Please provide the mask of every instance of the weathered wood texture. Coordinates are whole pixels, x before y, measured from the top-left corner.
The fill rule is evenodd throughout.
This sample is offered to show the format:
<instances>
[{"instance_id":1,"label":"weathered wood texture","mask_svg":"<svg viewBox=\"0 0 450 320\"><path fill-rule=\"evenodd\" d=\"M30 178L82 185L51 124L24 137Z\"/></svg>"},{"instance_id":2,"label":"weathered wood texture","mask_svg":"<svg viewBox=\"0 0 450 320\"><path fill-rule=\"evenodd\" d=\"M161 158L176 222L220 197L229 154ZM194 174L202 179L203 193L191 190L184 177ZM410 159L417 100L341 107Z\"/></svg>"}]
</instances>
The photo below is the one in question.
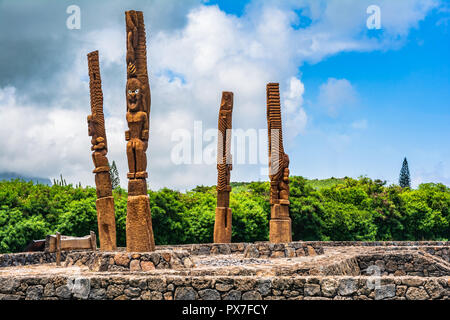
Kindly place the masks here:
<instances>
[{"instance_id":1,"label":"weathered wood texture","mask_svg":"<svg viewBox=\"0 0 450 320\"><path fill-rule=\"evenodd\" d=\"M217 161L218 180L217 181L217 204L215 217L214 234L214 243L231 243L232 215L231 208L229 208L229 200L231 188L230 181L230 173L232 169L231 140L233 101L233 92L222 92L222 97L219 111L218 126L218 138Z\"/></svg>"},{"instance_id":2,"label":"weathered wood texture","mask_svg":"<svg viewBox=\"0 0 450 320\"><path fill-rule=\"evenodd\" d=\"M127 251L138 252L154 251L155 247L152 225L149 199L147 193L147 159L146 152L148 147L151 98L147 67L146 36L143 13L139 11L132 10L125 12L126 24L126 34L127 52L126 56L127 70L126 98L127 104L126 120L129 128L125 133L125 138L127 142L127 155L129 171L127 175L129 180L128 185L127 218L126 227Z\"/></svg>"},{"instance_id":3,"label":"weathered wood texture","mask_svg":"<svg viewBox=\"0 0 450 320\"><path fill-rule=\"evenodd\" d=\"M291 222L289 215L289 157L284 151L283 143L281 110L279 84L277 83L269 83L266 88L267 92L267 110L269 153L270 198L271 210L270 231L269 236L270 242L279 243L292 241Z\"/></svg>"},{"instance_id":4,"label":"weathered wood texture","mask_svg":"<svg viewBox=\"0 0 450 320\"><path fill-rule=\"evenodd\" d=\"M91 142L92 157L95 168L94 170L97 195L97 199L96 206L97 210L98 228L101 250L110 251L116 249L116 231L114 201L112 194L112 187L109 163L106 156L107 152L107 144L104 115L103 110L103 96L101 84L101 80L98 51L93 51L87 55L90 81L90 91L91 113L88 117L88 126L89 134L92 138Z\"/></svg>"},{"instance_id":5,"label":"weathered wood texture","mask_svg":"<svg viewBox=\"0 0 450 320\"><path fill-rule=\"evenodd\" d=\"M60 235L61 241L61 247L60 245L62 251L73 250L80 250L85 249L92 250L96 250L97 246L96 245L96 237L94 232L91 232L91 234L83 237L76 237ZM53 235L47 235L45 242L45 252L57 252L57 234Z\"/></svg>"}]
</instances>

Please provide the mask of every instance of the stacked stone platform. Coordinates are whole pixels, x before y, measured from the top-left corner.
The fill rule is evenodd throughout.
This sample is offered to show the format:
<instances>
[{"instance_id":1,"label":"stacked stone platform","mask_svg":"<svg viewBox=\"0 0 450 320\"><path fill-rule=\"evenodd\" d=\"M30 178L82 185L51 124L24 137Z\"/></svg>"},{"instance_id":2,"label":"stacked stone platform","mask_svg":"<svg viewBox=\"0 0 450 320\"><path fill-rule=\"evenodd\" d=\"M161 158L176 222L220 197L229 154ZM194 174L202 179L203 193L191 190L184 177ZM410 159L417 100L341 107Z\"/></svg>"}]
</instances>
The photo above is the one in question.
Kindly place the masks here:
<instances>
[{"instance_id":1,"label":"stacked stone platform","mask_svg":"<svg viewBox=\"0 0 450 320\"><path fill-rule=\"evenodd\" d=\"M63 254L63 267L56 267L53 254L37 253L25 253L0 255L0 300L33 299L52 300L59 299L144 300L151 299L162 300L211 299L234 300L258 299L271 300L310 300L323 299L346 300L421 300L450 299L450 285L449 242L303 242L299 241L285 244L256 243L202 244L171 246L157 246L154 252L126 252L123 247L114 252L72 252ZM259 256L253 255L257 249Z\"/></svg>"}]
</instances>

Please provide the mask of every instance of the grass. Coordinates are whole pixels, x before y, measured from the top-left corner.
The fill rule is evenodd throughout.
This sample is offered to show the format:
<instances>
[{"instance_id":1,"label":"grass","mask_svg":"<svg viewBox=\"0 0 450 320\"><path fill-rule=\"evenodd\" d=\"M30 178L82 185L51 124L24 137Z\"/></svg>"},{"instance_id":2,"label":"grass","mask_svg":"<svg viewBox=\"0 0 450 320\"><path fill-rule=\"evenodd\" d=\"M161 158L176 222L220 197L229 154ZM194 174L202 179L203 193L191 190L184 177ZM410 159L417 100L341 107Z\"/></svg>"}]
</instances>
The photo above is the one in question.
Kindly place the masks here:
<instances>
[{"instance_id":1,"label":"grass","mask_svg":"<svg viewBox=\"0 0 450 320\"><path fill-rule=\"evenodd\" d=\"M308 180L307 178L307 184L316 190L319 190L323 188L328 188L343 182L346 178L337 178L331 177L333 178L323 179L314 179ZM249 186L250 182L231 182L232 192L238 192L247 191ZM266 181L260 181L263 182L268 182L268 180Z\"/></svg>"},{"instance_id":2,"label":"grass","mask_svg":"<svg viewBox=\"0 0 450 320\"><path fill-rule=\"evenodd\" d=\"M344 178L337 178L331 177L333 178L323 179L319 179L307 180L307 184L317 190L319 190L323 188L327 188L332 187L338 184L343 182L346 179Z\"/></svg>"}]
</instances>

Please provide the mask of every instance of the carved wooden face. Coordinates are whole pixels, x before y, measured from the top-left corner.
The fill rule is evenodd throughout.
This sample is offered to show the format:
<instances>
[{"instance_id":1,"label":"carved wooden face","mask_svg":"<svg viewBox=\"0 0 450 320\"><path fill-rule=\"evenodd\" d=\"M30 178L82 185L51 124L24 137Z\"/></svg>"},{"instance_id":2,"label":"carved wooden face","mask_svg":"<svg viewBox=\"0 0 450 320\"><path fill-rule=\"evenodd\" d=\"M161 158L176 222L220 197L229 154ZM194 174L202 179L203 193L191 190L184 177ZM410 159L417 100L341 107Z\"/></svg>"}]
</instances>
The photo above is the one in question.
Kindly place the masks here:
<instances>
[{"instance_id":1,"label":"carved wooden face","mask_svg":"<svg viewBox=\"0 0 450 320\"><path fill-rule=\"evenodd\" d=\"M130 78L127 83L127 104L128 110L133 111L139 111L141 110L142 100L142 87L141 83L138 79L134 78Z\"/></svg>"}]
</instances>

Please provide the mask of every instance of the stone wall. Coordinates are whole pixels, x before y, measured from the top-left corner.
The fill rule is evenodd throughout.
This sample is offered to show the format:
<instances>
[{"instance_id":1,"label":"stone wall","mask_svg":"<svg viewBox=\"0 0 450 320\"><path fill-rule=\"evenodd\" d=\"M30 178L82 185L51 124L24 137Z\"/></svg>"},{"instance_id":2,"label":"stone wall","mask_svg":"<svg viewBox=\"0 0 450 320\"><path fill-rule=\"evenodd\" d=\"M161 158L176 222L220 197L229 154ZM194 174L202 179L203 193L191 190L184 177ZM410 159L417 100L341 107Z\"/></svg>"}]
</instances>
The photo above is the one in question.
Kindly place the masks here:
<instances>
[{"instance_id":1,"label":"stone wall","mask_svg":"<svg viewBox=\"0 0 450 320\"><path fill-rule=\"evenodd\" d=\"M283 257L298 256L303 253L297 249L302 248L306 256L313 251L308 251L308 247L313 248L316 254L323 254L323 247L357 246L378 247L383 250L421 250L439 257L450 263L450 242L438 241L390 241L382 242L378 241L370 242L346 241L297 241L286 244L271 244L268 242L244 243L218 244L202 244L180 245L156 246L156 250L185 250L191 255L205 255L228 254L238 253L243 254L247 250L248 257L258 255L253 248L257 249L260 257ZM55 253L33 252L25 252L23 253L0 254L0 267L24 265L55 262ZM65 260L67 253L63 251L61 257L61 261ZM117 252L123 252L125 248L118 248ZM285 246L280 250L279 245ZM296 251L294 256L292 250ZM284 250L284 254L280 252ZM252 249L247 249L248 246Z\"/></svg>"},{"instance_id":2,"label":"stone wall","mask_svg":"<svg viewBox=\"0 0 450 320\"><path fill-rule=\"evenodd\" d=\"M378 246L384 247L388 246L401 247L409 247L416 246L414 247L432 246L439 247L444 246L448 248L450 247L450 241L305 241L303 242L310 245L327 246L359 246L380 247Z\"/></svg>"},{"instance_id":3,"label":"stone wall","mask_svg":"<svg viewBox=\"0 0 450 320\"><path fill-rule=\"evenodd\" d=\"M252 244L245 243L227 244L207 244L172 246L159 246L155 252L143 253L129 253L122 250L115 252L105 252L95 251L62 253L62 260L67 269L62 268L53 274L50 266L42 266L42 272L25 274L4 269L0 274L0 299L6 300L15 299L119 299L162 299L167 300L204 299L242 300L255 299L297 299L301 300L320 299L362 299L367 300L394 299L407 300L450 299L450 271L448 242L330 242L294 242L286 244L271 244L266 241ZM0 255L0 267L55 262L55 253L34 252ZM207 263L215 262L219 265L234 259L242 260L240 266L249 261L276 264L270 272L261 277L257 268L230 268L230 273L211 274L214 266ZM278 264L279 260L269 258L296 257L303 255L322 255L314 259L305 258L300 261L319 261L319 263ZM196 255L220 255L237 253L241 256L202 257L192 258ZM352 246L367 246L371 248L348 252ZM339 246L348 247L334 250L331 256L326 250ZM92 272L76 266L88 266ZM194 269L193 259L199 265ZM329 263L320 263L324 259ZM165 271L156 269L173 269Z\"/></svg>"},{"instance_id":4,"label":"stone wall","mask_svg":"<svg viewBox=\"0 0 450 320\"><path fill-rule=\"evenodd\" d=\"M244 251L244 258L289 258L303 256L310 256L322 254L324 253L323 247L319 245L310 245L303 242L280 243L276 244L272 243L262 242L263 243L248 244Z\"/></svg>"},{"instance_id":5,"label":"stone wall","mask_svg":"<svg viewBox=\"0 0 450 320\"><path fill-rule=\"evenodd\" d=\"M439 257L447 262L450 262L450 247L446 246L448 247L443 246L443 247L432 246L429 246L425 247L420 247L420 249L434 256L435 256Z\"/></svg>"},{"instance_id":6,"label":"stone wall","mask_svg":"<svg viewBox=\"0 0 450 320\"><path fill-rule=\"evenodd\" d=\"M297 249L301 247L305 248L309 246L313 248L320 254L323 252L323 247L340 247L353 246L382 247L383 250L389 250L391 246L393 250L404 250L409 248L413 250L423 249L432 254L445 257L449 262L450 242L446 241L360 241L295 241L285 244L279 244L287 247ZM213 243L182 245L174 245L156 246L160 249L172 249L176 248L186 250L192 255L204 255L225 254L244 253L248 246L255 247L263 246L265 251L282 251L280 250L274 250L273 246L278 244L272 244L268 242L257 242L253 243L241 243L219 244ZM271 246L269 249L267 246Z\"/></svg>"},{"instance_id":7,"label":"stone wall","mask_svg":"<svg viewBox=\"0 0 450 320\"><path fill-rule=\"evenodd\" d=\"M65 263L65 267L76 266L80 266L84 265L88 266L91 271L118 271L122 272L133 271L150 271L156 269L177 269L194 267L194 264L189 257L189 252L182 250L173 251L171 250L160 250L149 253L134 253L122 252L118 253L114 252L82 252L72 253L67 256Z\"/></svg>"},{"instance_id":8,"label":"stone wall","mask_svg":"<svg viewBox=\"0 0 450 320\"><path fill-rule=\"evenodd\" d=\"M392 253L360 255L356 257L362 274L373 274L377 272L382 276L388 275L403 276L408 275L426 277L440 277L450 274L450 268L448 264L440 259L437 259L431 255L420 252L406 251L408 252L398 252Z\"/></svg>"},{"instance_id":9,"label":"stone wall","mask_svg":"<svg viewBox=\"0 0 450 320\"><path fill-rule=\"evenodd\" d=\"M429 278L411 277L384 277L377 283L377 279L362 276L350 277L335 277L331 276L321 277L264 277L260 278L250 277L196 277L164 276L166 277L110 275L110 276L69 277L57 276L19 277L0 277L0 300L23 299L30 299L57 300L61 299L126 300L190 300L194 299L207 300L282 300L286 299L291 300L331 299L336 300L377 300L386 299L407 300L450 299L450 277Z\"/></svg>"},{"instance_id":10,"label":"stone wall","mask_svg":"<svg viewBox=\"0 0 450 320\"><path fill-rule=\"evenodd\" d=\"M182 246L189 251L191 255L207 255L224 254L228 254L243 253L245 249L250 243L232 243L228 244L224 243L223 244L217 243L218 244L212 243L208 244L197 244Z\"/></svg>"},{"instance_id":11,"label":"stone wall","mask_svg":"<svg viewBox=\"0 0 450 320\"><path fill-rule=\"evenodd\" d=\"M326 266L322 268L319 273L326 276L334 276L338 275L347 276L356 276L361 274L360 264L354 256L353 258L343 259L343 260Z\"/></svg>"},{"instance_id":12,"label":"stone wall","mask_svg":"<svg viewBox=\"0 0 450 320\"><path fill-rule=\"evenodd\" d=\"M25 252L21 253L0 254L0 267L7 267L16 266L37 264L50 263L56 262L56 253L36 252ZM63 251L61 253L61 261L64 261L67 255L67 252Z\"/></svg>"}]
</instances>

